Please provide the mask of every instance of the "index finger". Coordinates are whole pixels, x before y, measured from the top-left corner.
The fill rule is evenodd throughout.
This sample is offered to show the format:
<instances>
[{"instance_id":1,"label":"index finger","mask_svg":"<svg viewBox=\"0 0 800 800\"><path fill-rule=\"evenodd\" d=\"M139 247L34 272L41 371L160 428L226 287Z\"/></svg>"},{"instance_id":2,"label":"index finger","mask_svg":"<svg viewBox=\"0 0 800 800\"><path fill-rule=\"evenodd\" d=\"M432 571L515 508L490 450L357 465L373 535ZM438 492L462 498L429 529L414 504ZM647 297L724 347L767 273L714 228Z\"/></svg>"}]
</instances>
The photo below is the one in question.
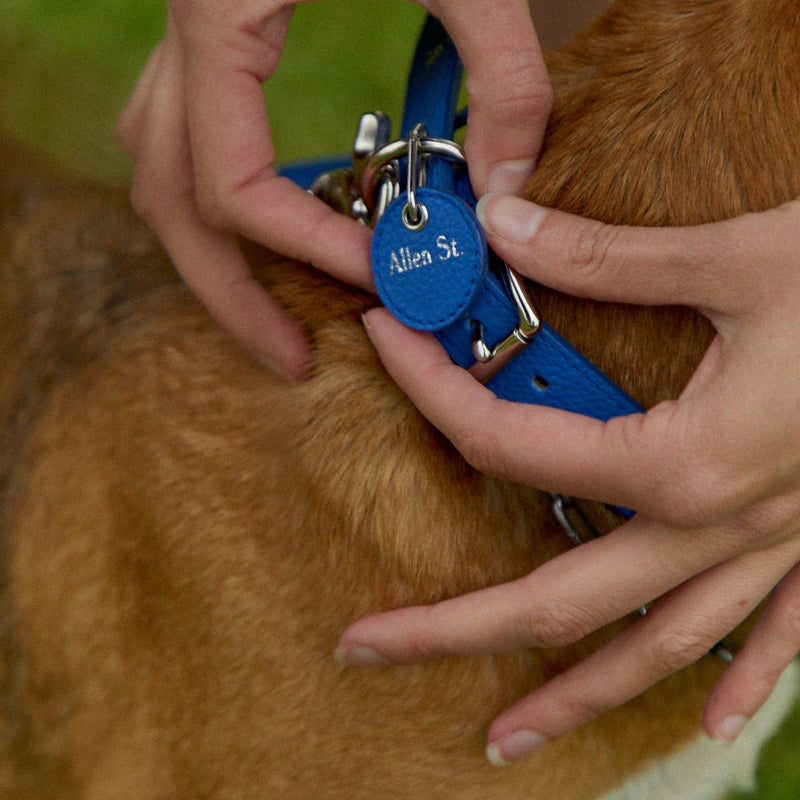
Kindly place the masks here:
<instances>
[{"instance_id":1,"label":"index finger","mask_svg":"<svg viewBox=\"0 0 800 800\"><path fill-rule=\"evenodd\" d=\"M469 107L469 122L465 143L473 189L479 197L490 187L493 191L519 192L532 172L541 147L552 103L552 89L527 2L523 0L500 3L490 0L447 3L431 0L424 3L440 19L455 43L465 67Z\"/></svg>"},{"instance_id":2,"label":"index finger","mask_svg":"<svg viewBox=\"0 0 800 800\"><path fill-rule=\"evenodd\" d=\"M186 62L186 101L197 204L205 221L215 227L232 230L292 258L305 261L349 283L371 290L373 285L369 261L370 233L362 226L330 208L288 180L277 175L274 168L275 155L261 83L270 77L276 65L290 12L285 10L275 13L260 26L207 25L207 37L194 37L190 46L184 46Z\"/></svg>"},{"instance_id":3,"label":"index finger","mask_svg":"<svg viewBox=\"0 0 800 800\"><path fill-rule=\"evenodd\" d=\"M407 663L448 655L473 655L506 652L533 647L551 647L572 644L590 633L629 614L730 555L724 544L714 553L695 537L687 537L684 533L639 517L601 538L592 541L545 563L526 577L430 605L405 608L371 615L355 622L342 635L337 657L346 664L363 665L365 652L373 653L388 663Z\"/></svg>"}]
</instances>

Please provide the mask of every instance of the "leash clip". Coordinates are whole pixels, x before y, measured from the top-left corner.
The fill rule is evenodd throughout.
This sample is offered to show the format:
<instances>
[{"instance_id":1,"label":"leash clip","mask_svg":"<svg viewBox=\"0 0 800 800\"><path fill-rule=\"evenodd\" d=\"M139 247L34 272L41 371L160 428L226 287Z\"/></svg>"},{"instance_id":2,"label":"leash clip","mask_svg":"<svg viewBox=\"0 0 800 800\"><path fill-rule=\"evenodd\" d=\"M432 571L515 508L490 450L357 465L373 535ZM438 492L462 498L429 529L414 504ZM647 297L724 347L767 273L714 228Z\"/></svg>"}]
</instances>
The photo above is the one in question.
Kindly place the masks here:
<instances>
[{"instance_id":1,"label":"leash clip","mask_svg":"<svg viewBox=\"0 0 800 800\"><path fill-rule=\"evenodd\" d=\"M364 172L371 156L389 142L391 123L387 115L379 111L363 114L359 121L352 150L352 166L340 167L317 175L307 190L335 210L364 224L371 224L374 209L372 204L367 204L362 189ZM384 209L399 192L397 185L399 169L397 164L387 163L381 175L381 182L377 189L379 207Z\"/></svg>"}]
</instances>

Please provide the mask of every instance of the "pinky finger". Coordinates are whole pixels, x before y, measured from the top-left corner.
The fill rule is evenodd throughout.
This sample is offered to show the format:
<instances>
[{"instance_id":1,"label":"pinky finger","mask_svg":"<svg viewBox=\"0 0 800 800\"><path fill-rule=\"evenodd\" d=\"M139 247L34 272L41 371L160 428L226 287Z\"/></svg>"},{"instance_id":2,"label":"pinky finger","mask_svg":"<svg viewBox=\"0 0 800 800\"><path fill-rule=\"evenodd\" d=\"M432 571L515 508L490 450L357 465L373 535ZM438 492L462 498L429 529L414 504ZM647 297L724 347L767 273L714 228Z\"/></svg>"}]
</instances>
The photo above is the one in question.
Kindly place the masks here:
<instances>
[{"instance_id":1,"label":"pinky finger","mask_svg":"<svg viewBox=\"0 0 800 800\"><path fill-rule=\"evenodd\" d=\"M800 565L797 565L785 576L772 593L745 644L718 682L708 700L704 716L704 725L711 738L730 741L735 739L749 720L770 697L784 672L800 650Z\"/></svg>"}]
</instances>

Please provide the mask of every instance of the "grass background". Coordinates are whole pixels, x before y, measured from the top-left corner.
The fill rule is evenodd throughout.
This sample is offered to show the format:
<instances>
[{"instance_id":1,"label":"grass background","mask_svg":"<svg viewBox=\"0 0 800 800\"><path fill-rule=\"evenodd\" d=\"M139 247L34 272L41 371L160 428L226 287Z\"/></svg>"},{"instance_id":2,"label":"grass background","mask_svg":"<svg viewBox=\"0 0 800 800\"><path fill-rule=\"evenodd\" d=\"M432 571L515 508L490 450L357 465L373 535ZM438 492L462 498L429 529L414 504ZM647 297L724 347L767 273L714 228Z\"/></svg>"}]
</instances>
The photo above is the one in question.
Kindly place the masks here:
<instances>
[{"instance_id":1,"label":"grass background","mask_svg":"<svg viewBox=\"0 0 800 800\"><path fill-rule=\"evenodd\" d=\"M122 185L129 179L130 164L113 139L113 123L148 55L161 36L165 18L165 0L2 0L0 7L0 126L33 144L76 173ZM366 110L382 109L399 123L406 71L422 16L419 6L400 0L339 0L335 2L299 4L279 71L265 90L274 139L281 159L289 160L307 155L348 151L358 116ZM737 795L735 800L798 800L800 796L800 707L765 750L759 773L759 790L752 795Z\"/></svg>"},{"instance_id":2,"label":"grass background","mask_svg":"<svg viewBox=\"0 0 800 800\"><path fill-rule=\"evenodd\" d=\"M130 166L112 137L114 121L149 53L163 34L166 0L1 0L0 5L0 123L80 173L119 183L128 180ZM327 3L301 3L297 8L279 71L265 89L275 145L282 160L325 153L348 152L360 113L378 108L388 113L396 124L400 121L405 76L423 13L419 6L400 0L340 0Z\"/></svg>"}]
</instances>

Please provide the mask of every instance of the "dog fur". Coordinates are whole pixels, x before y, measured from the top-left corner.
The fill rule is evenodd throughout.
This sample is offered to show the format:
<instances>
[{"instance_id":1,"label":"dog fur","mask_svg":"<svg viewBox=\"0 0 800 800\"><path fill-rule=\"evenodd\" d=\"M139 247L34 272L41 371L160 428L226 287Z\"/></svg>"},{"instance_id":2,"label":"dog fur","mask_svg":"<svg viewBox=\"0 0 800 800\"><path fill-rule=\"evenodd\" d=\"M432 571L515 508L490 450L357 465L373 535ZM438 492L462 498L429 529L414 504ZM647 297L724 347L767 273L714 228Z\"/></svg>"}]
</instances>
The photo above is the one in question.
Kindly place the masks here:
<instances>
[{"instance_id":1,"label":"dog fur","mask_svg":"<svg viewBox=\"0 0 800 800\"><path fill-rule=\"evenodd\" d=\"M516 765L497 771L482 757L486 726L497 712L606 641L624 622L570 647L366 670L339 668L330 655L346 624L370 611L436 600L521 576L568 547L539 492L476 473L417 413L383 372L358 320L375 299L252 245L244 245L257 275L314 337L315 369L309 382L291 386L268 374L230 341L180 282L164 253L119 192L71 184L4 142L2 147L0 329L0 519L2 523L2 709L0 713L0 796L7 798L150 798L477 798L587 800L600 797L674 798L663 788L630 789L651 766L695 742L704 698L723 666L709 658ZM549 59L557 99L541 163L528 189L530 198L609 222L652 225L694 224L770 207L800 195L800 103L794 78L800 58L800 12L791 0L620 0L586 32ZM632 309L577 300L537 287L534 294L546 320L647 406L679 393L710 340L707 323L685 309ZM721 756L716 782L709 799L734 783ZM782 704L749 747L751 755L783 716ZM591 515L606 528L618 522L599 507Z\"/></svg>"}]
</instances>

